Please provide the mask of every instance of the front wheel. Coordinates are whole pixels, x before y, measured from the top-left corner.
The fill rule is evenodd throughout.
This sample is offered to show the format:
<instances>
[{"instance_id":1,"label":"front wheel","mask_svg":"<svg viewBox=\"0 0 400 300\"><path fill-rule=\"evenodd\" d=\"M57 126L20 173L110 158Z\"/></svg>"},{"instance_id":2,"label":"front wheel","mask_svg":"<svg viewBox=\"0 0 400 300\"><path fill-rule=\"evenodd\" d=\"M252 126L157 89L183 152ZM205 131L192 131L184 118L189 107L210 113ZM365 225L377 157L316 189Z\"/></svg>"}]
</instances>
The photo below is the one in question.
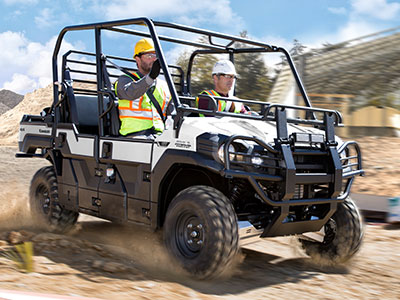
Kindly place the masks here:
<instances>
[{"instance_id":1,"label":"front wheel","mask_svg":"<svg viewBox=\"0 0 400 300\"><path fill-rule=\"evenodd\" d=\"M198 278L203 278L217 277L225 271L233 266L236 255L239 249L238 236L237 217L232 205L225 195L214 188L207 186L194 186L181 191L173 200L169 206L164 225L164 238L167 249L179 264L189 273Z\"/></svg>"},{"instance_id":2,"label":"front wheel","mask_svg":"<svg viewBox=\"0 0 400 300\"><path fill-rule=\"evenodd\" d=\"M300 238L300 242L306 253L312 258L323 264L334 264L346 262L348 260L358 251L362 243L364 233L364 229L361 216L357 208L352 199L348 198L344 202L339 204L337 210L330 219L324 226L325 235L322 243L305 240Z\"/></svg>"},{"instance_id":3,"label":"front wheel","mask_svg":"<svg viewBox=\"0 0 400 300\"><path fill-rule=\"evenodd\" d=\"M65 232L71 229L78 219L78 213L62 208L58 203L58 185L56 176L53 166L43 167L36 172L31 181L30 192L30 206L32 214L35 220L40 226L45 228L50 231Z\"/></svg>"}]
</instances>

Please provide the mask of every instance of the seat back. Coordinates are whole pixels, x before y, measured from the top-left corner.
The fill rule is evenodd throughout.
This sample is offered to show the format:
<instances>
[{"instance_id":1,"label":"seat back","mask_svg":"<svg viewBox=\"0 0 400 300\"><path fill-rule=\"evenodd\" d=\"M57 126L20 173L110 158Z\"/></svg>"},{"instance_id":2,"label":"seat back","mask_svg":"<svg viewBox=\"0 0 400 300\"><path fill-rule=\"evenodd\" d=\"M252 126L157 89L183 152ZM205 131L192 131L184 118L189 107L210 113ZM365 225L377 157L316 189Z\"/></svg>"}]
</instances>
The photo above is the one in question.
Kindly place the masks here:
<instances>
[{"instance_id":1,"label":"seat back","mask_svg":"<svg viewBox=\"0 0 400 300\"><path fill-rule=\"evenodd\" d=\"M79 133L90 134L98 134L98 122L99 118L98 101L98 97L95 95L88 95L76 94L69 98L70 106L75 108L71 110L71 119L78 129ZM105 135L118 136L119 134L119 130L120 124L117 105L115 102L111 109L106 115L104 119L105 123ZM110 98L104 95L104 112L109 106L110 102ZM112 98L111 101L115 101Z\"/></svg>"},{"instance_id":2,"label":"seat back","mask_svg":"<svg viewBox=\"0 0 400 300\"><path fill-rule=\"evenodd\" d=\"M76 122L75 124L79 132L79 133L94 134L98 134L98 118L99 114L98 109L98 100L97 96L93 95L83 95L77 94L74 95L76 108Z\"/></svg>"}]
</instances>

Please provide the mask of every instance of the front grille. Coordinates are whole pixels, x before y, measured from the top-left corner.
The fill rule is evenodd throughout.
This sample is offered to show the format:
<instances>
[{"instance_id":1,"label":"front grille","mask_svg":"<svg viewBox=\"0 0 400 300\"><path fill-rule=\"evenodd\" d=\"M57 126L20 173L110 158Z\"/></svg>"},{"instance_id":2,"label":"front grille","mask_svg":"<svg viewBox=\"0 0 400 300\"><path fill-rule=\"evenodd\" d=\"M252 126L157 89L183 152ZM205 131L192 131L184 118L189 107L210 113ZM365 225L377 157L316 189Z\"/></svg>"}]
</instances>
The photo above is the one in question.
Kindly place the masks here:
<instances>
[{"instance_id":1,"label":"front grille","mask_svg":"<svg viewBox=\"0 0 400 300\"><path fill-rule=\"evenodd\" d=\"M274 146L265 143L255 138L236 136L226 142L224 150L225 176L232 178L248 178L250 183L254 186L257 193L264 201L270 204L293 200L294 204L305 199L302 203L323 201L338 197L345 197L349 192L354 175L363 173L361 166L361 155L358 145L354 142L347 142L337 148L331 143L321 144L319 140L314 140L311 134L308 142L291 141L281 143L277 139Z\"/></svg>"},{"instance_id":2,"label":"front grille","mask_svg":"<svg viewBox=\"0 0 400 300\"><path fill-rule=\"evenodd\" d=\"M294 151L293 155L296 168L296 173L326 173L328 170L328 166L327 164L329 160L327 158L327 153L322 151L315 151L311 149L303 149L300 151Z\"/></svg>"}]
</instances>

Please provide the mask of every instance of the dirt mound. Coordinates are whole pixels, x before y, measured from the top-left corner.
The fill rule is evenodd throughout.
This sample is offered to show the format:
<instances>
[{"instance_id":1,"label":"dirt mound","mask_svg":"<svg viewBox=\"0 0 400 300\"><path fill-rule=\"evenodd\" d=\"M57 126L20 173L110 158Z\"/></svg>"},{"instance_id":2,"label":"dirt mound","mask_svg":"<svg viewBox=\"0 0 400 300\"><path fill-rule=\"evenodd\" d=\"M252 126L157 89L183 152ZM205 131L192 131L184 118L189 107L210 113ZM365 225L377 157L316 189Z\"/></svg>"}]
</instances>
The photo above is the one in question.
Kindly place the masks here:
<instances>
[{"instance_id":1,"label":"dirt mound","mask_svg":"<svg viewBox=\"0 0 400 300\"><path fill-rule=\"evenodd\" d=\"M45 88L38 89L31 93L26 94L23 100L17 105L0 116L0 145L17 145L19 128L19 123L21 119L24 114L38 114L42 111L44 107L51 105L52 101L52 97L53 89L51 84Z\"/></svg>"},{"instance_id":2,"label":"dirt mound","mask_svg":"<svg viewBox=\"0 0 400 300\"><path fill-rule=\"evenodd\" d=\"M13 92L8 90L2 89L4 90L0 90L0 114L1 114L8 110L13 108L19 103L23 100L24 96Z\"/></svg>"},{"instance_id":3,"label":"dirt mound","mask_svg":"<svg viewBox=\"0 0 400 300\"><path fill-rule=\"evenodd\" d=\"M364 137L356 139L356 140L360 145L362 153L363 167L365 171L365 177L356 177L352 190L353 193L359 193L393 197L400 196L400 137Z\"/></svg>"},{"instance_id":4,"label":"dirt mound","mask_svg":"<svg viewBox=\"0 0 400 300\"><path fill-rule=\"evenodd\" d=\"M11 108L6 105L0 102L0 115L6 112L6 111L11 110L9 109Z\"/></svg>"}]
</instances>

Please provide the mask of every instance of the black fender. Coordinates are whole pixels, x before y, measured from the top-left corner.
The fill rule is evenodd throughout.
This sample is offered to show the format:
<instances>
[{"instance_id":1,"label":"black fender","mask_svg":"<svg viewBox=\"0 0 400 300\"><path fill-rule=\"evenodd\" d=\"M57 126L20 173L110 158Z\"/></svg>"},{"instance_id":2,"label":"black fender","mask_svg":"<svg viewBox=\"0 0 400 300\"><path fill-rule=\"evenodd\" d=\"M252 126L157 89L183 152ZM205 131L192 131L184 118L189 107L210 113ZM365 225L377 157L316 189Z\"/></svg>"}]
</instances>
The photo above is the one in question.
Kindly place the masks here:
<instances>
[{"instance_id":1,"label":"black fender","mask_svg":"<svg viewBox=\"0 0 400 300\"><path fill-rule=\"evenodd\" d=\"M165 151L152 171L151 178L151 227L155 229L161 226L163 219L163 215L166 210L164 202L166 200L162 198L161 190L167 183L163 181L167 178L170 170L172 170L174 166L180 165L188 167L195 167L199 172L215 174L217 176L221 176L223 172L224 166L209 156L197 152L193 152L182 150L169 149Z\"/></svg>"}]
</instances>

